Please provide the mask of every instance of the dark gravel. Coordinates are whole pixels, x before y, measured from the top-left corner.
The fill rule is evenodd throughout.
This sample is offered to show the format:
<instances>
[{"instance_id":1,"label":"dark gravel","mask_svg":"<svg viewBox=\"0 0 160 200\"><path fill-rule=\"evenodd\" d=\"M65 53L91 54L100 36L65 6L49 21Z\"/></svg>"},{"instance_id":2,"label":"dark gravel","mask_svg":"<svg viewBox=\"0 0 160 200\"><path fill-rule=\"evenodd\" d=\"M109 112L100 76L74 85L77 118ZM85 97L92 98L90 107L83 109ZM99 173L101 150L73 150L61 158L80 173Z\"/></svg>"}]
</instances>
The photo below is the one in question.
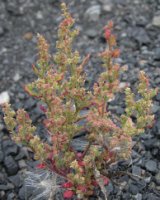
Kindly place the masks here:
<instances>
[{"instance_id":1,"label":"dark gravel","mask_svg":"<svg viewBox=\"0 0 160 200\"><path fill-rule=\"evenodd\" d=\"M91 60L85 69L88 76L87 80L88 88L93 82L101 71L100 62L96 57L97 52L101 52L105 45L103 34L103 27L111 18L115 24L114 32L117 36L118 44L122 53L121 58L117 60L122 65L127 64L129 71L121 75L121 84L129 83L134 88L139 70L145 70L151 80L151 86L156 87L160 87L160 0L95 0L91 1L83 0L75 1L71 0L67 0L71 12L76 19L76 25L80 30L80 35L75 42L75 46L80 51L83 56L90 52L92 55ZM55 53L55 46L57 26L61 20L60 11L60 1L56 0L11 0L0 0L0 71L1 75L0 82L0 100L4 92L9 95L10 101L15 109L23 107L28 111L35 124L38 124L44 116L40 110L37 101L27 95L23 90L23 85L33 80L34 76L32 72L31 66L35 61L37 57L36 44L36 33L44 34L51 46L51 51ZM154 99L154 104L153 111L156 116L156 121L154 127L141 136L134 138L134 145L131 162L121 162L111 169L111 173L118 171L123 171L127 172L114 179L106 188L109 196L109 200L160 200L160 99L160 92ZM26 196L24 179L26 170L32 171L38 162L33 160L33 155L31 151L25 147L19 146L12 141L0 118L0 200L30 200L34 199L34 191L31 187ZM109 106L110 110L118 115L122 114L124 110L123 94L118 94L115 99ZM78 149L82 148L85 143L83 139L76 138L72 144ZM41 138L44 138L44 130L39 126L38 131ZM61 193L57 193L56 200L63 199ZM45 199L41 197L37 200Z\"/></svg>"}]
</instances>

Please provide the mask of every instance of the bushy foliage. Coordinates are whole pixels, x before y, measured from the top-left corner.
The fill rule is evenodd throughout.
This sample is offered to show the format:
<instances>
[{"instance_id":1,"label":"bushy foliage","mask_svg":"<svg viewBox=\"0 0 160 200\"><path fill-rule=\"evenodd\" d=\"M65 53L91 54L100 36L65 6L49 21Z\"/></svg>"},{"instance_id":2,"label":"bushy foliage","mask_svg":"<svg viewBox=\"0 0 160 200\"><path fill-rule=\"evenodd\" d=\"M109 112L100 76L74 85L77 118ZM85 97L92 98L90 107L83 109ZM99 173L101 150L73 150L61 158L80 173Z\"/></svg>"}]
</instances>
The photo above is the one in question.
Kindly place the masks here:
<instances>
[{"instance_id":1,"label":"bushy foliage","mask_svg":"<svg viewBox=\"0 0 160 200\"><path fill-rule=\"evenodd\" d=\"M93 194L94 187L98 185L105 194L105 189L104 185L108 184L107 169L113 164L122 159L127 159L131 156L132 142L132 136L144 132L145 128L152 125L154 117L151 113L152 99L155 95L157 91L156 89L150 89L148 79L142 70L139 74L139 83L137 87L137 91L140 97L137 101L130 88L125 88L126 100L126 106L125 113L118 118L116 116L116 124L111 113L108 110L108 102L114 99L115 93L120 91L119 82L119 75L124 71L115 61L119 56L120 52L116 45L116 38L112 33L113 24L110 21L104 29L107 45L106 49L98 55L103 62L104 71L99 76L98 80L94 83L93 90L89 91L85 88L85 79L84 66L89 59L89 54L82 60L80 57L79 52L72 49L73 40L78 34L78 30L74 29L74 21L63 2L62 9L64 20L60 23L58 31L58 40L56 44L57 51L53 58L49 53L49 46L45 39L42 35L38 35L38 42L39 58L37 62L32 68L38 79L24 87L28 93L42 102L41 108L47 117L44 121L44 125L48 131L47 133L52 145L41 141L40 137L34 134L36 129L32 124L30 117L22 108L15 113L9 104L3 105L4 116L4 120L13 137L16 142L20 142L31 147L35 154L35 158L42 161L39 167L48 169L65 178L66 182L61 185L65 189L64 198L69 198L76 194L80 199L84 199ZM86 132L87 145L82 152L77 152L72 145L72 141L75 136L82 131ZM79 123L82 119L85 123ZM106 172L104 176L103 170Z\"/></svg>"}]
</instances>

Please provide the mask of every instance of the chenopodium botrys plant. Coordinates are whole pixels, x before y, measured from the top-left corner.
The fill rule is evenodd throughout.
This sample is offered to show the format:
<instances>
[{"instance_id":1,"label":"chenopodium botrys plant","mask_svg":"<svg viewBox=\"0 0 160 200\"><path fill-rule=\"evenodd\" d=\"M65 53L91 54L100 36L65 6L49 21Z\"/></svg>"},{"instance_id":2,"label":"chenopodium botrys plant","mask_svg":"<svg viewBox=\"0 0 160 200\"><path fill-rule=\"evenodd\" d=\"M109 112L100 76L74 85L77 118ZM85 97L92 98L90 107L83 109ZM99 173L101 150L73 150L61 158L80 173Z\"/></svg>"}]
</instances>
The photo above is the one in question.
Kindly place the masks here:
<instances>
[{"instance_id":1,"label":"chenopodium botrys plant","mask_svg":"<svg viewBox=\"0 0 160 200\"><path fill-rule=\"evenodd\" d=\"M67 9L66 5L62 2L62 11L64 19L59 25L58 34L58 40L56 44L57 51L53 58L49 53L49 46L44 37L38 34L38 42L39 58L37 62L33 67L33 70L38 79L24 87L28 93L42 102L41 108L47 116L43 123L47 130L47 134L50 139L50 143L41 141L38 135L33 135L36 129L32 124L30 117L22 108L16 112L12 110L9 104L3 105L4 116L4 120L15 141L31 147L35 154L35 159L41 160L39 167L48 169L61 176L66 180L61 186L64 190L64 198L71 198L74 194L80 199L84 199L93 194L95 186L100 188L107 198L104 185L109 183L109 176L102 174L107 171L112 164L122 159L127 159L131 156L132 142L132 136L144 132L145 128L152 125L154 117L151 113L152 103L152 98L157 94L157 89L150 89L148 79L142 70L139 74L139 84L137 84L137 89L140 99L136 100L135 95L129 87L125 89L126 100L125 98L126 106L125 113L118 118L117 116L115 124L112 113L108 111L108 102L114 99L115 93L120 91L119 82L119 75L123 72L123 68L116 64L115 60L119 56L120 52L116 45L116 39L112 32L113 23L111 22L104 28L107 45L106 49L98 55L102 59L104 71L100 74L98 79L94 84L93 89L89 92L85 87L85 79L84 66L90 58L88 54L81 62L79 52L72 49L73 40L78 34L78 30L74 29L74 21ZM76 151L72 145L73 138L82 131L86 133L86 137L87 143L81 152ZM83 120L86 123L78 123Z\"/></svg>"}]
</instances>

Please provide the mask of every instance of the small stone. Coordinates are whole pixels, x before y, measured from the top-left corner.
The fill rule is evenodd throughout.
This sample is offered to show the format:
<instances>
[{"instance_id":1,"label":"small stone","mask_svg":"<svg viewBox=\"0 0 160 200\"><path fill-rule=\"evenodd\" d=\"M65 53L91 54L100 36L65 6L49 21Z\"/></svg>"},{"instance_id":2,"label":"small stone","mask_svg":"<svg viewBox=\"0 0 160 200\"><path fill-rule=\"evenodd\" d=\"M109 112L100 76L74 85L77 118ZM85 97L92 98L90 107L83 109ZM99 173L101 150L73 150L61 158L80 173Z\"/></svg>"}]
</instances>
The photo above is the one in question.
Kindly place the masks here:
<instances>
[{"instance_id":1,"label":"small stone","mask_svg":"<svg viewBox=\"0 0 160 200\"><path fill-rule=\"evenodd\" d=\"M160 93L158 93L156 97L156 100L159 101L160 101Z\"/></svg>"},{"instance_id":2,"label":"small stone","mask_svg":"<svg viewBox=\"0 0 160 200\"><path fill-rule=\"evenodd\" d=\"M160 186L160 172L158 172L155 176L155 181L158 186Z\"/></svg>"},{"instance_id":3,"label":"small stone","mask_svg":"<svg viewBox=\"0 0 160 200\"><path fill-rule=\"evenodd\" d=\"M155 195L157 194L150 193L148 194L146 194L146 199L144 196L144 199L149 200L159 200L159 197Z\"/></svg>"},{"instance_id":4,"label":"small stone","mask_svg":"<svg viewBox=\"0 0 160 200\"><path fill-rule=\"evenodd\" d=\"M142 171L140 167L134 165L133 167L132 165L132 174L139 176L141 176Z\"/></svg>"},{"instance_id":5,"label":"small stone","mask_svg":"<svg viewBox=\"0 0 160 200\"><path fill-rule=\"evenodd\" d=\"M86 32L86 34L89 38L94 39L98 34L98 32L94 29L88 29Z\"/></svg>"},{"instance_id":6,"label":"small stone","mask_svg":"<svg viewBox=\"0 0 160 200\"><path fill-rule=\"evenodd\" d=\"M1 172L0 173L0 184L5 184L6 185L7 184L7 180L5 175Z\"/></svg>"},{"instance_id":7,"label":"small stone","mask_svg":"<svg viewBox=\"0 0 160 200\"><path fill-rule=\"evenodd\" d=\"M112 10L112 5L111 4L107 4L103 6L103 10L107 12L111 12Z\"/></svg>"},{"instance_id":8,"label":"small stone","mask_svg":"<svg viewBox=\"0 0 160 200\"><path fill-rule=\"evenodd\" d=\"M135 195L135 200L142 200L142 195L143 194L139 193Z\"/></svg>"},{"instance_id":9,"label":"small stone","mask_svg":"<svg viewBox=\"0 0 160 200\"><path fill-rule=\"evenodd\" d=\"M22 184L23 183L20 175L18 174L17 174L13 176L9 176L8 178L12 183L13 184L17 187L20 187Z\"/></svg>"},{"instance_id":10,"label":"small stone","mask_svg":"<svg viewBox=\"0 0 160 200\"><path fill-rule=\"evenodd\" d=\"M76 138L78 139L73 139L73 141L71 143L72 148L76 150L77 151L84 151L84 150L88 144L88 142L82 139Z\"/></svg>"},{"instance_id":11,"label":"small stone","mask_svg":"<svg viewBox=\"0 0 160 200\"><path fill-rule=\"evenodd\" d=\"M2 185L1 183L0 188L0 190L9 190L14 189L14 188L13 184L9 183L6 184L8 185Z\"/></svg>"},{"instance_id":12,"label":"small stone","mask_svg":"<svg viewBox=\"0 0 160 200\"><path fill-rule=\"evenodd\" d=\"M33 37L33 33L32 32L28 32L24 34L23 37L23 38L27 40L31 40Z\"/></svg>"},{"instance_id":13,"label":"small stone","mask_svg":"<svg viewBox=\"0 0 160 200\"><path fill-rule=\"evenodd\" d=\"M18 160L20 160L24 158L29 158L29 155L27 150L24 146L22 149L21 147L21 151L20 149L19 153L15 158L16 162Z\"/></svg>"},{"instance_id":14,"label":"small stone","mask_svg":"<svg viewBox=\"0 0 160 200\"><path fill-rule=\"evenodd\" d=\"M109 184L106 186L105 187L108 195L112 193L114 189L113 185L110 181Z\"/></svg>"},{"instance_id":15,"label":"small stone","mask_svg":"<svg viewBox=\"0 0 160 200\"><path fill-rule=\"evenodd\" d=\"M27 166L25 162L25 160L19 160L18 163L20 169L28 167Z\"/></svg>"},{"instance_id":16,"label":"small stone","mask_svg":"<svg viewBox=\"0 0 160 200\"><path fill-rule=\"evenodd\" d=\"M127 87L129 85L125 82L120 82L119 86L117 86L121 89L123 89Z\"/></svg>"},{"instance_id":17,"label":"small stone","mask_svg":"<svg viewBox=\"0 0 160 200\"><path fill-rule=\"evenodd\" d=\"M39 19L43 19L43 13L40 11L39 10L36 14L36 18Z\"/></svg>"},{"instance_id":18,"label":"small stone","mask_svg":"<svg viewBox=\"0 0 160 200\"><path fill-rule=\"evenodd\" d=\"M86 10L85 14L84 14L86 19L90 21L98 21L99 19L99 17L101 13L101 6L99 5L94 5L90 7Z\"/></svg>"},{"instance_id":19,"label":"small stone","mask_svg":"<svg viewBox=\"0 0 160 200\"><path fill-rule=\"evenodd\" d=\"M0 104L7 103L9 103L10 99L9 95L7 91L3 91L5 92L0 93Z\"/></svg>"},{"instance_id":20,"label":"small stone","mask_svg":"<svg viewBox=\"0 0 160 200\"><path fill-rule=\"evenodd\" d=\"M155 161L151 160L150 160L146 162L145 166L148 171L155 173L157 172L157 163Z\"/></svg>"},{"instance_id":21,"label":"small stone","mask_svg":"<svg viewBox=\"0 0 160 200\"><path fill-rule=\"evenodd\" d=\"M6 156L11 155L16 155L18 151L18 146L11 140L4 140L3 143L3 149Z\"/></svg>"},{"instance_id":22,"label":"small stone","mask_svg":"<svg viewBox=\"0 0 160 200\"><path fill-rule=\"evenodd\" d=\"M18 195L19 195L20 200L25 200L26 198L26 193L25 186L22 186L19 191Z\"/></svg>"},{"instance_id":23,"label":"small stone","mask_svg":"<svg viewBox=\"0 0 160 200\"><path fill-rule=\"evenodd\" d=\"M4 34L4 28L0 26L0 36L3 36Z\"/></svg>"},{"instance_id":24,"label":"small stone","mask_svg":"<svg viewBox=\"0 0 160 200\"><path fill-rule=\"evenodd\" d=\"M36 105L36 101L32 98L30 96L30 98L26 100L24 106L25 104L24 108L27 110L32 108Z\"/></svg>"},{"instance_id":25,"label":"small stone","mask_svg":"<svg viewBox=\"0 0 160 200\"><path fill-rule=\"evenodd\" d=\"M138 192L139 191L137 186L134 184L130 184L129 188L129 192L130 191L132 195L136 195Z\"/></svg>"},{"instance_id":26,"label":"small stone","mask_svg":"<svg viewBox=\"0 0 160 200\"><path fill-rule=\"evenodd\" d=\"M0 150L0 163L3 161L4 155L1 149Z\"/></svg>"},{"instance_id":27,"label":"small stone","mask_svg":"<svg viewBox=\"0 0 160 200\"><path fill-rule=\"evenodd\" d=\"M155 15L152 21L153 26L160 27L160 15L157 15L156 17Z\"/></svg>"},{"instance_id":28,"label":"small stone","mask_svg":"<svg viewBox=\"0 0 160 200\"><path fill-rule=\"evenodd\" d=\"M15 194L12 192L8 194L7 199L8 200L14 200L15 198Z\"/></svg>"},{"instance_id":29,"label":"small stone","mask_svg":"<svg viewBox=\"0 0 160 200\"><path fill-rule=\"evenodd\" d=\"M159 106L155 104L153 104L152 109L152 113L155 114L160 110L160 106Z\"/></svg>"},{"instance_id":30,"label":"small stone","mask_svg":"<svg viewBox=\"0 0 160 200\"><path fill-rule=\"evenodd\" d=\"M138 28L134 30L132 34L133 34L134 39L138 42L139 45L142 45L150 43L150 39L146 31L144 31L146 30L142 28Z\"/></svg>"},{"instance_id":31,"label":"small stone","mask_svg":"<svg viewBox=\"0 0 160 200\"><path fill-rule=\"evenodd\" d=\"M156 48L154 51L154 60L155 60L159 61L160 59L160 48Z\"/></svg>"},{"instance_id":32,"label":"small stone","mask_svg":"<svg viewBox=\"0 0 160 200\"><path fill-rule=\"evenodd\" d=\"M17 72L16 72L13 78L13 79L15 82L19 81L21 77L19 73Z\"/></svg>"},{"instance_id":33,"label":"small stone","mask_svg":"<svg viewBox=\"0 0 160 200\"><path fill-rule=\"evenodd\" d=\"M155 83L158 85L160 82L160 77L158 77L155 79Z\"/></svg>"},{"instance_id":34,"label":"small stone","mask_svg":"<svg viewBox=\"0 0 160 200\"><path fill-rule=\"evenodd\" d=\"M16 174L18 170L18 166L16 162L15 161L12 156L9 156L5 157L4 161L4 165L6 169L8 174L11 175L15 175Z\"/></svg>"}]
</instances>

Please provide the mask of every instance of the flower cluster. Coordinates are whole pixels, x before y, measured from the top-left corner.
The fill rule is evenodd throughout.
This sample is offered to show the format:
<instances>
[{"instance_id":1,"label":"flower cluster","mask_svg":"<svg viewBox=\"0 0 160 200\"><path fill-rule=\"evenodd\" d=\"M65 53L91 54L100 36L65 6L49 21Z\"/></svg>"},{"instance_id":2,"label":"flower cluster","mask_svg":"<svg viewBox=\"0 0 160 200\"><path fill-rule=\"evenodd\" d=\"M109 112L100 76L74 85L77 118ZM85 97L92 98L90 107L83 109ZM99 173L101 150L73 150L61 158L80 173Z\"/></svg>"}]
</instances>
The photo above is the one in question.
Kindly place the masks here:
<instances>
[{"instance_id":1,"label":"flower cluster","mask_svg":"<svg viewBox=\"0 0 160 200\"><path fill-rule=\"evenodd\" d=\"M63 177L67 181L60 186L64 189L64 198L71 198L74 194L80 199L84 199L93 194L94 188L98 187L105 193L105 186L109 181L107 173L110 166L121 159L126 159L131 156L132 140L132 136L144 132L145 128L151 126L155 117L151 114L152 102L152 98L156 95L157 89L150 89L148 79L144 72L140 72L137 88L140 99L136 99L130 88L126 88L125 92L126 96L126 106L125 113L119 117L116 117L117 123L114 122L112 114L108 109L108 102L114 99L115 92L120 91L119 82L119 76L123 69L116 63L116 59L120 54L120 50L117 48L115 35L112 33L113 23L109 22L105 29L105 37L107 45L106 49L98 55L103 62L104 71L99 76L98 80L94 84L92 91L88 91L84 85L85 81L84 66L89 59L89 54L82 60L78 52L73 50L72 46L74 39L78 34L78 30L74 29L74 20L69 13L65 4L63 2L62 7L62 11L64 19L59 26L58 33L58 40L56 44L57 53L52 57L49 53L49 45L42 35L38 35L38 42L39 58L37 62L32 68L38 79L27 85L25 89L30 95L38 99L42 102L40 109L45 113L46 117L43 123L48 132L46 133L50 138L52 145L46 142L42 142L38 136L34 134L35 128L32 124L28 114L22 108L15 113L8 104L3 105L4 116L4 120L8 128L13 135L13 139L31 147L35 153L35 158L41 160L41 164L36 167L41 168L45 168ZM87 144L82 152L77 152L72 145L73 138L82 131L86 133ZM86 123L78 123L83 120ZM102 173L105 169L105 175Z\"/></svg>"}]
</instances>

